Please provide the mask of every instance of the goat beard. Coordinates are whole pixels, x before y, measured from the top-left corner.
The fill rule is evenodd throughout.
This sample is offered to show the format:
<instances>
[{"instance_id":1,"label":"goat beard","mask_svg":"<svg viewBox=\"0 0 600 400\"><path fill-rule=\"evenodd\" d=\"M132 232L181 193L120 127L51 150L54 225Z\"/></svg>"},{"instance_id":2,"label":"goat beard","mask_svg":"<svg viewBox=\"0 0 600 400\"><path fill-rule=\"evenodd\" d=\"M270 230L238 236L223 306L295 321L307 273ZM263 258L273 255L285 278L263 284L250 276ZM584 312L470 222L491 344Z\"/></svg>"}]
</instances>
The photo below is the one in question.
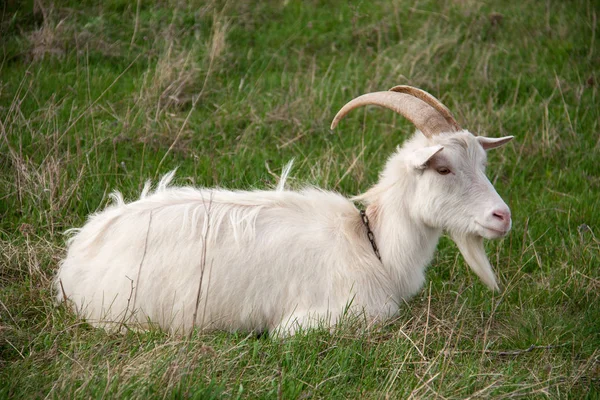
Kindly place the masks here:
<instances>
[{"instance_id":1,"label":"goat beard","mask_svg":"<svg viewBox=\"0 0 600 400\"><path fill-rule=\"evenodd\" d=\"M483 239L481 236L469 234L465 234L461 235L452 235L452 239L457 245L466 262L482 281L493 291L499 291L494 272L485 252L483 243Z\"/></svg>"}]
</instances>

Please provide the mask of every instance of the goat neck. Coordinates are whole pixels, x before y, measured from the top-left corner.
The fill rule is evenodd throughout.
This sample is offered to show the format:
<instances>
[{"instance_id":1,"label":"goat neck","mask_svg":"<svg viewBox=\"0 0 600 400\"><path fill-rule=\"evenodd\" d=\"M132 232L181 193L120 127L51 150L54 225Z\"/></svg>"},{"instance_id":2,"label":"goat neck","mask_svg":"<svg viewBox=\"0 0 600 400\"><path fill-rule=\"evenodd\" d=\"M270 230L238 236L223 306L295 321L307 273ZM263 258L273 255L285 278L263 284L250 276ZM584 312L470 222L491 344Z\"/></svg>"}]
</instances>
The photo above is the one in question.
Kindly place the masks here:
<instances>
[{"instance_id":1,"label":"goat neck","mask_svg":"<svg viewBox=\"0 0 600 400\"><path fill-rule=\"evenodd\" d=\"M412 216L408 208L403 205L407 200L397 197L400 181L393 184L394 190L383 180L364 194L355 198L367 204L366 211L381 257L382 263L399 295L398 301L407 300L419 291L425 280L425 270L432 258L437 244L442 233L441 229L432 228Z\"/></svg>"}]
</instances>

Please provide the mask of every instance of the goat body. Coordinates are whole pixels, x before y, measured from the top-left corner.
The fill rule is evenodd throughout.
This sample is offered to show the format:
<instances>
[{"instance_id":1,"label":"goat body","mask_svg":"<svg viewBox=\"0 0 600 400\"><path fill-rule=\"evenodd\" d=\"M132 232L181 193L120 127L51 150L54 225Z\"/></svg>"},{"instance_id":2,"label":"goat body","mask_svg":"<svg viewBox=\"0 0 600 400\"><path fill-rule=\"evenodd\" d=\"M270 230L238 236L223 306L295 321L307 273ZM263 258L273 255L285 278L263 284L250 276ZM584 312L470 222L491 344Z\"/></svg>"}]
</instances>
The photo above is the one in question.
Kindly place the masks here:
<instances>
[{"instance_id":1,"label":"goat body","mask_svg":"<svg viewBox=\"0 0 600 400\"><path fill-rule=\"evenodd\" d=\"M357 209L349 200L335 193L312 189L296 192L283 190L248 192L168 187L172 174L168 174L155 192L127 205L118 195L114 205L93 217L72 239L67 256L60 269L58 277L70 299L89 321L105 327L116 326L123 322L145 325L149 320L165 329L186 330L195 326L212 329L293 332L297 326L308 327L326 318L334 322L350 301L375 317L386 317L394 313L401 298L413 295L423 283L423 270L406 271L410 276L398 285L373 252Z\"/></svg>"}]
</instances>

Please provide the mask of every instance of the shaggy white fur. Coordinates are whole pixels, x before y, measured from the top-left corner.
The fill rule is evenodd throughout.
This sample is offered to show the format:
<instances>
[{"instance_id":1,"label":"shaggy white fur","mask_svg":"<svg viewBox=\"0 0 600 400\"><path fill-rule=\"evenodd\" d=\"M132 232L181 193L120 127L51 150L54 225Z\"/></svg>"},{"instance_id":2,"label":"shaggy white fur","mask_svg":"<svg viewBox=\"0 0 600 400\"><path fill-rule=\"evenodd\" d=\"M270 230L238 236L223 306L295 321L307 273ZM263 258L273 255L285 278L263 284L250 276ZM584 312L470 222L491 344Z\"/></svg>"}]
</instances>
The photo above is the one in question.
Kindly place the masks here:
<instances>
[{"instance_id":1,"label":"shaggy white fur","mask_svg":"<svg viewBox=\"0 0 600 400\"><path fill-rule=\"evenodd\" d=\"M361 312L371 321L390 317L397 312L399 304L419 291L424 282L424 272L431 259L443 229L448 231L473 269L489 287L497 288L493 272L483 249L482 238L502 237L510 228L510 211L484 175L486 151L507 141L487 139L462 131L427 138L418 132L389 159L378 183L366 193L354 199L364 202L383 261L375 256L358 211L353 202L336 193L310 188L298 191L284 190L284 181L292 165L286 168L283 178L275 191L236 191L170 186L173 171L163 178L154 192L147 183L139 200L127 204L119 193L113 194L114 204L94 215L69 239L67 256L61 264L56 277L57 298L61 302L66 295L81 316L98 327L117 328L124 325L146 327L151 323L173 332L186 332L192 328L275 332L284 335L322 323L333 326L344 312Z\"/></svg>"}]
</instances>

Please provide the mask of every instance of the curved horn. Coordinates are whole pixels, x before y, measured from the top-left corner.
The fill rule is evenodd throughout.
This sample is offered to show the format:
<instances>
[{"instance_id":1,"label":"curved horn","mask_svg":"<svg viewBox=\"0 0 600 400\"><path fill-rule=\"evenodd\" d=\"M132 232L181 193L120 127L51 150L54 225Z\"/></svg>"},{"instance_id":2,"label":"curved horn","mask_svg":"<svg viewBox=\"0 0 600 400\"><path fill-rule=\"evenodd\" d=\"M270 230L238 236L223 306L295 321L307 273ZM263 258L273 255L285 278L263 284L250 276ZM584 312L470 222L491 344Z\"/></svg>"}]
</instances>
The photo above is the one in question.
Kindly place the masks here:
<instances>
[{"instance_id":1,"label":"curved horn","mask_svg":"<svg viewBox=\"0 0 600 400\"><path fill-rule=\"evenodd\" d=\"M409 94L422 100L434 108L443 115L447 122L453 126L455 131L461 130L460 126L457 122L448 108L436 98L429 93L423 90L414 87L403 85L398 85L389 89L390 91Z\"/></svg>"},{"instance_id":2,"label":"curved horn","mask_svg":"<svg viewBox=\"0 0 600 400\"><path fill-rule=\"evenodd\" d=\"M442 132L451 132L456 131L456 126L448 122L444 115L431 105L417 97L411 94L390 91L369 93L358 97L349 102L337 113L332 122L331 129L334 129L342 118L352 110L359 107L369 105L376 105L384 107L394 111L403 116L413 123L425 136L431 137Z\"/></svg>"}]
</instances>

